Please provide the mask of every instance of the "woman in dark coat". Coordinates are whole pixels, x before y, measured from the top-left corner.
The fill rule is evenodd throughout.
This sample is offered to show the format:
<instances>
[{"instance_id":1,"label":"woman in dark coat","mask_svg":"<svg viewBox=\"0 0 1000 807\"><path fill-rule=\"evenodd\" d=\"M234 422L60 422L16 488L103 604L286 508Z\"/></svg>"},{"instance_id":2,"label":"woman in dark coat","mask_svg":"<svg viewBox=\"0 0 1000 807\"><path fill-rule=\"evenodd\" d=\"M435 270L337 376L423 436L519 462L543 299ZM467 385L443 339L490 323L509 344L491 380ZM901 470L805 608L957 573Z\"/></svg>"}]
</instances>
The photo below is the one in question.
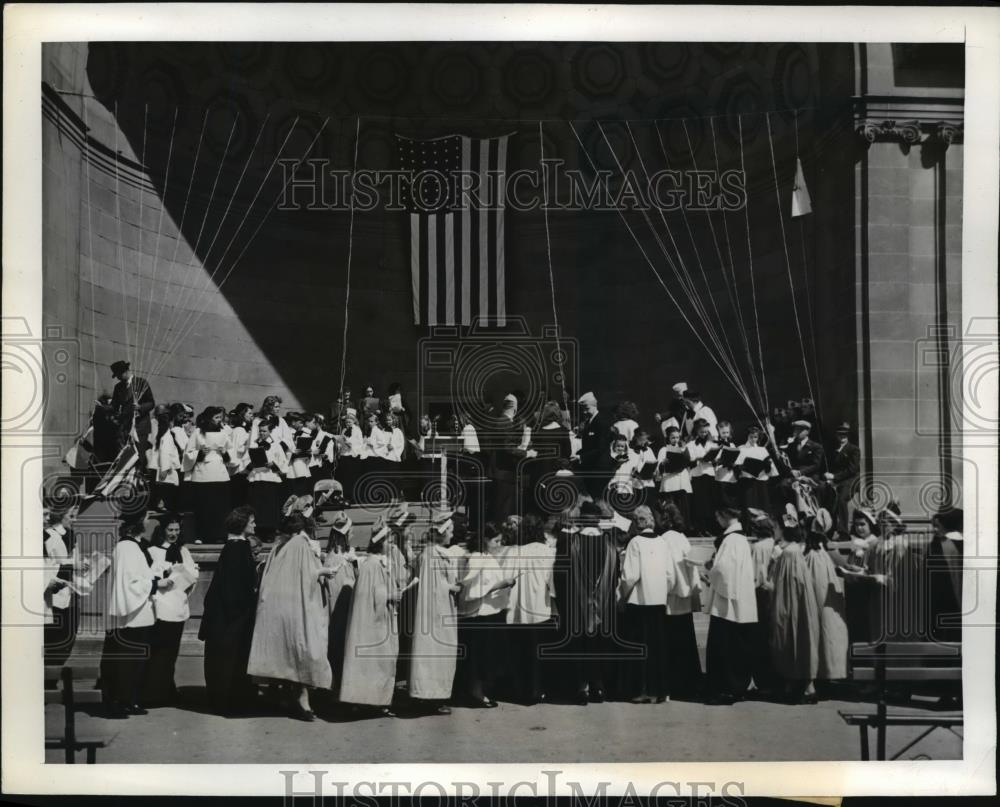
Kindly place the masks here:
<instances>
[{"instance_id":1,"label":"woman in dark coat","mask_svg":"<svg viewBox=\"0 0 1000 807\"><path fill-rule=\"evenodd\" d=\"M227 540L219 556L218 564L206 595L199 639L205 642L204 669L208 701L220 714L236 711L249 706L256 696L256 688L247 676L247 666L253 634L257 601L258 579L253 547L255 522L253 510L248 507L239 507L232 511L226 520Z\"/></svg>"}]
</instances>

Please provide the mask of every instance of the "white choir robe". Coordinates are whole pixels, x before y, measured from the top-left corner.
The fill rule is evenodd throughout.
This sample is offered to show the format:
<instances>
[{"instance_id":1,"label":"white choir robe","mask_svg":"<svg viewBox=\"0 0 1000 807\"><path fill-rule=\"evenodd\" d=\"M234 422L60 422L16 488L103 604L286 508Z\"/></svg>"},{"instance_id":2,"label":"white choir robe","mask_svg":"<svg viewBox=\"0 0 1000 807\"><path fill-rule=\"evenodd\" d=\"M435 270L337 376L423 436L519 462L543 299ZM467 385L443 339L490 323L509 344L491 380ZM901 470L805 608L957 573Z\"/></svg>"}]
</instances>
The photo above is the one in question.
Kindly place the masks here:
<instances>
[{"instance_id":1,"label":"white choir robe","mask_svg":"<svg viewBox=\"0 0 1000 807\"><path fill-rule=\"evenodd\" d=\"M294 433L283 417L279 416L277 426L271 429L271 438L276 441L284 443L290 450L294 445ZM256 416L252 422L250 432L250 439L251 443L256 443L260 418Z\"/></svg>"},{"instance_id":2,"label":"white choir robe","mask_svg":"<svg viewBox=\"0 0 1000 807\"><path fill-rule=\"evenodd\" d=\"M467 424L463 427L461 435L463 446L463 450L469 453L480 453L480 446L477 433L475 427L471 424Z\"/></svg>"},{"instance_id":3,"label":"white choir robe","mask_svg":"<svg viewBox=\"0 0 1000 807\"><path fill-rule=\"evenodd\" d=\"M689 413L685 421L684 427L687 435L693 439L694 433L694 422L702 418L708 422L710 436L714 439L718 437L717 424L718 420L713 410L702 403L697 404L693 413Z\"/></svg>"},{"instance_id":4,"label":"white choir robe","mask_svg":"<svg viewBox=\"0 0 1000 807\"><path fill-rule=\"evenodd\" d=\"M508 578L515 577L516 581L510 592L506 620L508 624L538 624L552 617L552 601L554 597L553 568L555 557L555 549L542 543L533 543L522 546L511 546L503 558L504 573Z\"/></svg>"},{"instance_id":5,"label":"white choir robe","mask_svg":"<svg viewBox=\"0 0 1000 807\"><path fill-rule=\"evenodd\" d=\"M686 445L692 461L695 463L690 472L691 478L697 478L703 476L716 477L716 468L714 462L703 459L707 453L718 447L716 443L710 438L704 445L699 445L696 441L692 441Z\"/></svg>"},{"instance_id":6,"label":"white choir robe","mask_svg":"<svg viewBox=\"0 0 1000 807\"><path fill-rule=\"evenodd\" d=\"M755 591L755 570L749 542L740 532L740 524L734 524L728 528L715 555L709 575L709 591L706 604L708 615L739 623L755 623L757 619L757 605Z\"/></svg>"},{"instance_id":7,"label":"white choir robe","mask_svg":"<svg viewBox=\"0 0 1000 807\"><path fill-rule=\"evenodd\" d=\"M659 489L661 493L668 493L681 491L690 494L692 490L690 479L690 471L688 467L676 472L662 472ZM666 446L660 448L657 456L657 460L662 466L666 461L667 453Z\"/></svg>"},{"instance_id":8,"label":"white choir robe","mask_svg":"<svg viewBox=\"0 0 1000 807\"><path fill-rule=\"evenodd\" d=\"M245 472L250 463L248 451L250 442L248 430L242 426L235 426L230 433L230 447L229 451L230 459L229 468L231 475L241 474Z\"/></svg>"},{"instance_id":9,"label":"white choir robe","mask_svg":"<svg viewBox=\"0 0 1000 807\"><path fill-rule=\"evenodd\" d=\"M153 625L155 621L152 597L155 575L139 545L133 539L119 540L116 545L113 556L106 612L107 630L147 627Z\"/></svg>"},{"instance_id":10,"label":"white choir robe","mask_svg":"<svg viewBox=\"0 0 1000 807\"><path fill-rule=\"evenodd\" d=\"M156 481L162 484L180 485L180 477L179 473L184 467L183 454L188 442L188 435L181 426L174 426L167 430L164 434L159 436L158 441L157 474Z\"/></svg>"}]
</instances>

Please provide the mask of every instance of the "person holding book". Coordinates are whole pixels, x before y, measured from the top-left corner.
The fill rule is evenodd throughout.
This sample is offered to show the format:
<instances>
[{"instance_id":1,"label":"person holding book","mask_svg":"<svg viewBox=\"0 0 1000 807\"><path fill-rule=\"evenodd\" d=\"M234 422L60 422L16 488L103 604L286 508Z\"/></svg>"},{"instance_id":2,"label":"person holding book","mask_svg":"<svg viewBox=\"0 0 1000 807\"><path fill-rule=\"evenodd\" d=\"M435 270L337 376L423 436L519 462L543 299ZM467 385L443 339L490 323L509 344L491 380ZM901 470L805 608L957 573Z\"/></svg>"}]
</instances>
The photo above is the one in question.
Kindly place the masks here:
<instances>
[{"instance_id":1,"label":"person holding book","mask_svg":"<svg viewBox=\"0 0 1000 807\"><path fill-rule=\"evenodd\" d=\"M740 448L740 453L734 467L738 474L738 489L740 506L745 509L756 509L766 512L771 512L771 499L769 491L770 480L779 475L768 449L762 444L765 439L763 430L757 426L752 426L748 429L746 442Z\"/></svg>"},{"instance_id":2,"label":"person holding book","mask_svg":"<svg viewBox=\"0 0 1000 807\"><path fill-rule=\"evenodd\" d=\"M80 558L72 530L78 514L78 508L74 505L61 509L54 509L48 516L49 525L45 530L43 548L47 578L44 596L45 608L45 621L43 633L44 655L46 664L61 665L68 659L72 652L77 636L80 609L78 595L72 584L75 573L88 570L90 561Z\"/></svg>"},{"instance_id":3,"label":"person holding book","mask_svg":"<svg viewBox=\"0 0 1000 807\"><path fill-rule=\"evenodd\" d=\"M277 527L281 515L282 497L282 475L287 469L287 455L284 450L272 437L272 428L278 425L272 418L258 423L257 439L251 443L249 450L250 466L247 474L248 482L248 503L255 513L257 534L264 539L269 538Z\"/></svg>"},{"instance_id":4,"label":"person holding book","mask_svg":"<svg viewBox=\"0 0 1000 807\"><path fill-rule=\"evenodd\" d=\"M198 581L198 566L181 538L181 518L174 514L166 514L157 526L149 551L152 558L154 571L173 582L169 589L155 591L152 598L155 621L152 632L150 654L145 670L143 703L147 706L157 706L171 704L177 696L174 673L185 623L190 616L189 598Z\"/></svg>"},{"instance_id":5,"label":"person holding book","mask_svg":"<svg viewBox=\"0 0 1000 807\"><path fill-rule=\"evenodd\" d=\"M780 553L775 541L775 522L766 512L753 508L746 510L748 525L748 539L753 563L755 592L758 620L752 632L751 643L751 670L754 687L759 694L766 695L778 685L771 658L770 647L770 618L773 593L773 571L774 561Z\"/></svg>"},{"instance_id":6,"label":"person holding book","mask_svg":"<svg viewBox=\"0 0 1000 807\"><path fill-rule=\"evenodd\" d=\"M331 479L333 475L334 459L335 459L333 435L326 430L326 417L320 413L313 413L311 417L314 433L314 438L310 451L310 455L308 464L313 483L320 479Z\"/></svg>"},{"instance_id":7,"label":"person holding book","mask_svg":"<svg viewBox=\"0 0 1000 807\"><path fill-rule=\"evenodd\" d=\"M208 406L199 416L196 423L197 428L185 447L185 455L190 465L190 476L192 503L195 517L196 543L222 543L225 539L225 519L230 510L230 478L228 469L230 442L222 427L225 414L224 408L219 406Z\"/></svg>"},{"instance_id":8,"label":"person holding book","mask_svg":"<svg viewBox=\"0 0 1000 807\"><path fill-rule=\"evenodd\" d=\"M249 447L252 416L252 406L246 402L238 404L229 414L230 438L229 465L231 502L234 507L246 505L247 495L247 473L250 463L248 451Z\"/></svg>"},{"instance_id":9,"label":"person holding book","mask_svg":"<svg viewBox=\"0 0 1000 807\"><path fill-rule=\"evenodd\" d=\"M660 503L671 503L675 505L683 518L686 531L691 528L690 498L692 491L690 476L690 454L687 447L680 444L681 433L679 427L667 427L665 434L666 444L660 449L657 459L657 472L659 476Z\"/></svg>"},{"instance_id":10,"label":"person holding book","mask_svg":"<svg viewBox=\"0 0 1000 807\"><path fill-rule=\"evenodd\" d=\"M656 454L652 447L650 434L647 430L640 428L635 433L630 448L637 458L636 488L637 504L643 504L650 507L654 507L656 486L655 475L658 467Z\"/></svg>"},{"instance_id":11,"label":"person holding book","mask_svg":"<svg viewBox=\"0 0 1000 807\"><path fill-rule=\"evenodd\" d=\"M740 507L738 492L738 473L735 466L741 452L739 448L735 446L732 436L732 424L728 421L719 421L717 425L719 453L716 458L715 465L715 489L716 499L721 506L736 508Z\"/></svg>"},{"instance_id":12,"label":"person holding book","mask_svg":"<svg viewBox=\"0 0 1000 807\"><path fill-rule=\"evenodd\" d=\"M723 508L716 512L717 523L722 530L714 557L706 564L709 588L706 608L710 621L706 651L707 683L712 704L731 704L743 697L750 683L751 677L750 661L753 626L757 621L756 599L754 589L754 567L749 545L743 533L738 510Z\"/></svg>"},{"instance_id":13,"label":"person holding book","mask_svg":"<svg viewBox=\"0 0 1000 807\"><path fill-rule=\"evenodd\" d=\"M687 444L691 465L691 485L692 489L691 506L692 527L698 534L709 535L714 533L716 527L714 515L716 508L716 476L715 461L721 451L712 436L708 420L700 419L695 422L694 439Z\"/></svg>"},{"instance_id":14,"label":"person holding book","mask_svg":"<svg viewBox=\"0 0 1000 807\"><path fill-rule=\"evenodd\" d=\"M631 502L635 496L636 487L642 462L638 454L631 450L628 439L623 435L615 434L612 439L608 455L603 460L601 473L609 477L606 486L606 492L610 501L621 502Z\"/></svg>"},{"instance_id":15,"label":"person holding book","mask_svg":"<svg viewBox=\"0 0 1000 807\"><path fill-rule=\"evenodd\" d=\"M165 420L157 435L157 447L155 488L156 496L168 512L177 512L180 505L180 490L183 479L183 457L189 437L183 427L190 417L184 404L175 403L170 405Z\"/></svg>"},{"instance_id":16,"label":"person holding book","mask_svg":"<svg viewBox=\"0 0 1000 807\"><path fill-rule=\"evenodd\" d=\"M271 439L279 444L283 443L287 447L285 451L290 451L294 441L293 431L286 420L281 414L282 398L276 395L270 395L265 397L260 410L251 423L250 438L251 443L256 442L258 437L258 428L260 423L265 420L270 420L272 424L271 429Z\"/></svg>"},{"instance_id":17,"label":"person holding book","mask_svg":"<svg viewBox=\"0 0 1000 807\"><path fill-rule=\"evenodd\" d=\"M310 467L310 463L315 436L314 432L315 422L310 416L308 421L304 415L297 413L289 413L288 422L293 431L293 438L288 465L285 475L287 483L286 492L290 495L301 496L312 492L312 475Z\"/></svg>"}]
</instances>

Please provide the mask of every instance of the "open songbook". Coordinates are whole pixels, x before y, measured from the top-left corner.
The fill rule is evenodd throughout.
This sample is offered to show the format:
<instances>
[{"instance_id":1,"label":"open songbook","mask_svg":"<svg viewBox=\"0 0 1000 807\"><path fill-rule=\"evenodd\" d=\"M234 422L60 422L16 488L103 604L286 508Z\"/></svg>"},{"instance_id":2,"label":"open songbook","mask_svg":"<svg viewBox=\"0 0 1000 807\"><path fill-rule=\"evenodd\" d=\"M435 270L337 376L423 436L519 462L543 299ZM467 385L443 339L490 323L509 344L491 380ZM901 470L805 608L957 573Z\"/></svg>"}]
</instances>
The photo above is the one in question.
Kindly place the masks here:
<instances>
[{"instance_id":1,"label":"open songbook","mask_svg":"<svg viewBox=\"0 0 1000 807\"><path fill-rule=\"evenodd\" d=\"M111 565L110 558L96 551L89 556L90 566L86 571L74 575L72 581L66 581L69 588L79 595L88 595L97 581Z\"/></svg>"},{"instance_id":2,"label":"open songbook","mask_svg":"<svg viewBox=\"0 0 1000 807\"><path fill-rule=\"evenodd\" d=\"M740 448L727 446L721 448L718 458L718 465L730 469L734 467L740 455Z\"/></svg>"},{"instance_id":3,"label":"open songbook","mask_svg":"<svg viewBox=\"0 0 1000 807\"><path fill-rule=\"evenodd\" d=\"M745 458L742 464L742 470L747 473L753 476L757 476L762 473L770 472L772 465L772 461L769 456L761 459L753 458L749 457Z\"/></svg>"},{"instance_id":4,"label":"open songbook","mask_svg":"<svg viewBox=\"0 0 1000 807\"><path fill-rule=\"evenodd\" d=\"M252 467L255 468L263 468L268 466L267 452L265 448L255 447L250 447L248 451Z\"/></svg>"},{"instance_id":5,"label":"open songbook","mask_svg":"<svg viewBox=\"0 0 1000 807\"><path fill-rule=\"evenodd\" d=\"M198 576L197 572L181 562L171 566L169 575L167 579L171 580L174 584L175 589L185 590L198 581Z\"/></svg>"},{"instance_id":6,"label":"open songbook","mask_svg":"<svg viewBox=\"0 0 1000 807\"><path fill-rule=\"evenodd\" d=\"M667 473L676 473L688 468L690 465L690 455L687 449L683 447L667 446L665 450L665 455L661 466L663 471Z\"/></svg>"}]
</instances>

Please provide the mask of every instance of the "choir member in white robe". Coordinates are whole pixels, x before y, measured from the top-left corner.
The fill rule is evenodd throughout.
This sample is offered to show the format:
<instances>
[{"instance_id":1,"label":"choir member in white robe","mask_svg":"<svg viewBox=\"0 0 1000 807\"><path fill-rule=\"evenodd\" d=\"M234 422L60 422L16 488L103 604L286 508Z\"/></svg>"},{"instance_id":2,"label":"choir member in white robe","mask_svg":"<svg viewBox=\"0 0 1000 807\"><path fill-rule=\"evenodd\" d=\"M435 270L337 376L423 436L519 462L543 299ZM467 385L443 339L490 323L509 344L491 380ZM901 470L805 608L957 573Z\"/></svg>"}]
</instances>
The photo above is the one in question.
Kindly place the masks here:
<instances>
[{"instance_id":1,"label":"choir member in white robe","mask_svg":"<svg viewBox=\"0 0 1000 807\"><path fill-rule=\"evenodd\" d=\"M713 534L715 530L715 520L714 516L717 506L715 456L718 446L711 434L707 420L699 419L695 424L695 437L687 445L691 463L690 473L692 490L691 505L691 518L693 530L698 534L704 536Z\"/></svg>"},{"instance_id":2,"label":"choir member in white robe","mask_svg":"<svg viewBox=\"0 0 1000 807\"><path fill-rule=\"evenodd\" d=\"M665 644L667 632L665 620L668 592L673 588L676 566L665 541L656 534L654 521L649 507L639 506L633 514L633 521L638 531L628 542L623 558L618 602L623 605L625 635L635 648L641 648L641 657L630 664L633 672L630 689L631 703L663 703L668 698L668 661Z\"/></svg>"},{"instance_id":3,"label":"choir member in white robe","mask_svg":"<svg viewBox=\"0 0 1000 807\"><path fill-rule=\"evenodd\" d=\"M281 414L282 400L277 394L265 397L259 413L252 420L249 438L252 444L258 440L258 425L264 420L273 420L271 431L271 437L277 442L285 446L289 451L293 444L293 432L286 420Z\"/></svg>"},{"instance_id":4,"label":"choir member in white robe","mask_svg":"<svg viewBox=\"0 0 1000 807\"><path fill-rule=\"evenodd\" d=\"M247 475L250 463L248 451L250 443L250 431L252 415L252 406L248 403L240 403L229 413L230 437L229 460L228 467L230 475L230 496L233 507L239 507L247 504L248 486L248 480Z\"/></svg>"},{"instance_id":5,"label":"choir member in white robe","mask_svg":"<svg viewBox=\"0 0 1000 807\"><path fill-rule=\"evenodd\" d=\"M179 497L183 474L183 457L189 438L184 426L189 416L183 404L175 403L169 409L169 422L157 436L156 479L156 494L168 512L179 512L181 502Z\"/></svg>"},{"instance_id":6,"label":"choir member in white robe","mask_svg":"<svg viewBox=\"0 0 1000 807\"><path fill-rule=\"evenodd\" d=\"M334 573L327 580L327 595L330 618L328 653L332 675L332 692L339 693L343 672L345 646L348 621L356 578L356 567L357 557L350 543L353 526L351 519L343 511L334 516L323 565Z\"/></svg>"},{"instance_id":7,"label":"choir member in white robe","mask_svg":"<svg viewBox=\"0 0 1000 807\"><path fill-rule=\"evenodd\" d=\"M517 545L509 547L504 558L504 572L507 580L513 583L508 603L507 620L510 649L511 671L519 697L530 705L546 699L546 667L540 653L541 646L552 633L553 601L554 594L553 569L555 549L547 545L543 522L535 515L529 514L519 521L515 530Z\"/></svg>"},{"instance_id":8,"label":"choir member in white robe","mask_svg":"<svg viewBox=\"0 0 1000 807\"><path fill-rule=\"evenodd\" d=\"M255 515L257 535L267 539L277 527L281 514L281 499L283 474L287 469L287 454L271 433L274 420L258 423L257 438L250 443L251 463L247 469L248 489L248 505L252 508ZM263 449L263 458L258 458L258 452L253 449ZM260 459L262 464L256 464L255 458Z\"/></svg>"},{"instance_id":9,"label":"choir member in white robe","mask_svg":"<svg viewBox=\"0 0 1000 807\"><path fill-rule=\"evenodd\" d=\"M314 413L312 417L316 424L314 441L311 450L311 455L309 461L309 468L314 483L320 479L332 479L332 470L334 465L335 455L333 435L326 430L326 419L321 413Z\"/></svg>"},{"instance_id":10,"label":"choir member in white robe","mask_svg":"<svg viewBox=\"0 0 1000 807\"><path fill-rule=\"evenodd\" d=\"M44 595L45 611L45 622L43 635L45 664L62 665L71 655L77 636L80 606L78 596L70 586L76 573L87 571L90 562L80 557L79 549L75 542L72 530L78 513L76 506L71 506L60 512L56 510L49 514L50 525L45 531L43 550L46 572L46 587Z\"/></svg>"},{"instance_id":11,"label":"choir member in white robe","mask_svg":"<svg viewBox=\"0 0 1000 807\"><path fill-rule=\"evenodd\" d=\"M769 513L771 509L769 486L770 480L778 476L778 472L766 446L760 444L765 439L763 430L756 425L748 428L746 443L740 448L740 454L736 461L735 468L738 474L738 491L740 506L747 509L753 508ZM747 459L753 467L752 471L747 464Z\"/></svg>"},{"instance_id":12,"label":"choir member in white robe","mask_svg":"<svg viewBox=\"0 0 1000 807\"><path fill-rule=\"evenodd\" d=\"M621 436L625 437L626 441L630 443L632 442L635 432L639 427L638 421L639 415L637 406L632 401L624 401L619 403L615 410L613 417L612 430Z\"/></svg>"},{"instance_id":13,"label":"choir member in white robe","mask_svg":"<svg viewBox=\"0 0 1000 807\"><path fill-rule=\"evenodd\" d=\"M153 559L153 570L158 576L171 578L171 588L153 593L153 605L155 620L151 641L151 652L145 671L143 690L143 702L145 706L159 706L174 702L177 693L174 678L175 667L185 624L190 615L189 598L197 583L198 567L188 549L181 542L181 520L177 515L167 514L158 525L149 553ZM178 565L183 571L174 573Z\"/></svg>"},{"instance_id":14,"label":"choir member in white robe","mask_svg":"<svg viewBox=\"0 0 1000 807\"><path fill-rule=\"evenodd\" d=\"M144 542L144 526L141 521L123 524L121 538L116 545L111 566L106 610L106 630L100 665L100 677L104 701L108 705L109 716L119 718L148 713L141 705L141 687L155 619L152 598L153 592L173 587L171 581L157 577L152 567L152 559Z\"/></svg>"},{"instance_id":15,"label":"choir member in white robe","mask_svg":"<svg viewBox=\"0 0 1000 807\"><path fill-rule=\"evenodd\" d=\"M289 425L293 432L293 441L290 447L289 460L285 475L286 482L283 494L299 496L311 494L312 490L312 475L310 467L310 462L315 436L315 422L306 416L296 413L289 413L288 418Z\"/></svg>"},{"instance_id":16,"label":"choir member in white robe","mask_svg":"<svg viewBox=\"0 0 1000 807\"><path fill-rule=\"evenodd\" d=\"M359 559L354 593L352 598L345 645L343 676L340 688L340 701L350 704L375 707L383 716L394 716L391 710L399 649L399 632L397 614L399 600L409 580L402 554L394 549L389 526L377 521L373 528L367 555Z\"/></svg>"},{"instance_id":17,"label":"choir member in white robe","mask_svg":"<svg viewBox=\"0 0 1000 807\"><path fill-rule=\"evenodd\" d=\"M469 543L469 551L460 564L460 585L458 608L458 639L460 651L456 674L457 686L470 705L477 708L493 708L498 704L493 698L504 660L505 616L512 582L505 577L502 562L503 551L501 535L492 524L487 524L482 531L474 534Z\"/></svg>"},{"instance_id":18,"label":"choir member in white robe","mask_svg":"<svg viewBox=\"0 0 1000 807\"><path fill-rule=\"evenodd\" d=\"M742 533L737 511L725 508L718 511L716 518L723 532L714 558L707 564L709 589L706 606L710 621L706 652L707 682L713 703L730 704L744 696L750 682L750 657L753 627L757 620L753 559L747 539Z\"/></svg>"},{"instance_id":19,"label":"choir member in white robe","mask_svg":"<svg viewBox=\"0 0 1000 807\"><path fill-rule=\"evenodd\" d=\"M748 537L754 569L755 597L757 605L758 620L754 628L751 643L751 672L754 686L758 693L766 694L777 686L778 682L771 659L770 644L770 620L773 592L773 564L780 552L775 541L775 523L766 513L755 508L747 509L749 524Z\"/></svg>"},{"instance_id":20,"label":"choir member in white robe","mask_svg":"<svg viewBox=\"0 0 1000 807\"><path fill-rule=\"evenodd\" d=\"M685 526L683 517L676 505L668 502L659 509L661 536L673 568L673 584L667 592L666 615L667 692L672 699L691 699L700 693L703 681L694 623L694 611L701 611L701 582L697 565L689 560L691 545L684 533Z\"/></svg>"},{"instance_id":21,"label":"choir member in white robe","mask_svg":"<svg viewBox=\"0 0 1000 807\"><path fill-rule=\"evenodd\" d=\"M671 449L675 451L682 448L680 429L675 426L669 426L664 430L665 438L665 445L660 448L657 456L660 502L670 502L676 505L684 520L686 530L692 530L690 498L692 493L690 473L690 453L686 453L687 463L684 467L674 471L667 471L667 457Z\"/></svg>"},{"instance_id":22,"label":"choir member in white robe","mask_svg":"<svg viewBox=\"0 0 1000 807\"><path fill-rule=\"evenodd\" d=\"M196 542L211 543L221 543L226 539L225 520L231 510L229 492L229 472L228 468L230 440L222 428L225 411L222 407L209 406L199 415L197 428L185 448L185 455L193 464L189 477L196 528Z\"/></svg>"},{"instance_id":23,"label":"choir member in white robe","mask_svg":"<svg viewBox=\"0 0 1000 807\"><path fill-rule=\"evenodd\" d=\"M439 714L450 714L450 708L445 702L451 699L454 682L458 649L456 600L461 587L458 583L456 556L445 548L453 536L454 525L450 511L434 515L430 539L421 553L417 571L418 581L415 605L411 661L408 681L409 697L425 701Z\"/></svg>"}]
</instances>

